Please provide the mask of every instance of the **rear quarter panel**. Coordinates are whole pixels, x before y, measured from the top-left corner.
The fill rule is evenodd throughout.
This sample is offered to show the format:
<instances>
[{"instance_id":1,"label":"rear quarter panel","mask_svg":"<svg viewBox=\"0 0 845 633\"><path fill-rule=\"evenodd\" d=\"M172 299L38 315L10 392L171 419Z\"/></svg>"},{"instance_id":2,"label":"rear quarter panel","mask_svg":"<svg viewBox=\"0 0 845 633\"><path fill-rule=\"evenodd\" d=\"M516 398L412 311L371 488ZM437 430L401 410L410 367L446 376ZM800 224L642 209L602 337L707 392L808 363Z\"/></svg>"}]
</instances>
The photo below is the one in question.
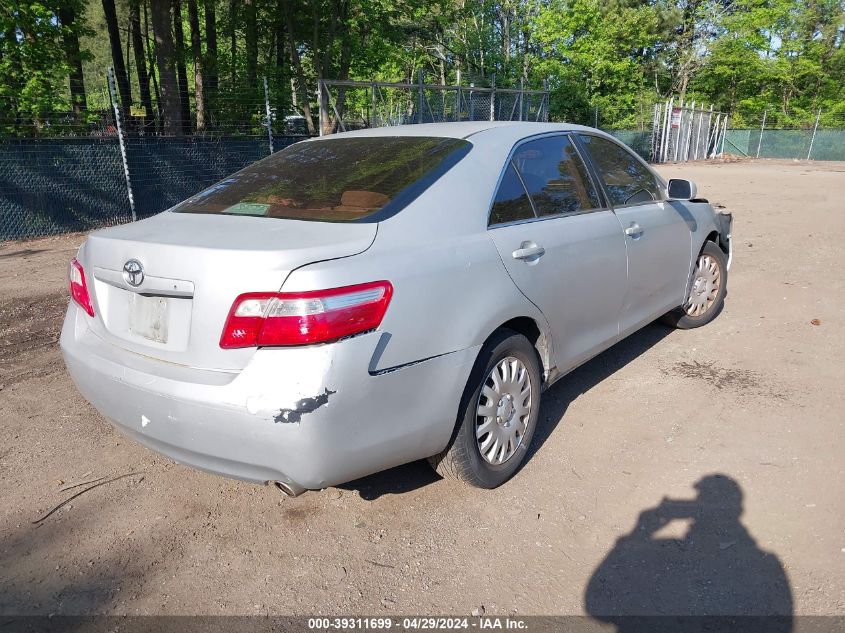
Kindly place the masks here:
<instances>
[{"instance_id":1,"label":"rear quarter panel","mask_svg":"<svg viewBox=\"0 0 845 633\"><path fill-rule=\"evenodd\" d=\"M508 275L486 230L487 211L506 153L500 157L475 150L444 176L410 206L395 216L381 223L373 246L362 254L341 260L316 263L292 271L282 289L288 291L338 286L385 279L394 285L394 294L380 330L383 336L371 369L378 371L479 345L502 323L516 317L527 316L533 318L543 332L547 333L547 324L541 312L520 293Z\"/></svg>"}]
</instances>

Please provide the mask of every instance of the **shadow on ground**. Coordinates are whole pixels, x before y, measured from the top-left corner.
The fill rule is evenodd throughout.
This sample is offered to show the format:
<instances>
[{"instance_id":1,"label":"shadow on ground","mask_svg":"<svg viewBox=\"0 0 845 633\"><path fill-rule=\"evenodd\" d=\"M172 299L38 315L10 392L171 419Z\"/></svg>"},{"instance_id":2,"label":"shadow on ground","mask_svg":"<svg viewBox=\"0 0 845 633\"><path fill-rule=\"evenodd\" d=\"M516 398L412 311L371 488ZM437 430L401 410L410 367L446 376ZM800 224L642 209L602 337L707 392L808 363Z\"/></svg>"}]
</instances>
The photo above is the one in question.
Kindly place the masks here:
<instances>
[{"instance_id":1,"label":"shadow on ground","mask_svg":"<svg viewBox=\"0 0 845 633\"><path fill-rule=\"evenodd\" d=\"M709 630L778 633L792 631L793 600L787 576L777 556L759 548L755 540L739 520L743 510L743 491L734 479L722 474L711 474L694 483L697 497L691 500L663 499L658 506L642 511L632 531L621 537L593 573L585 592L584 600L586 611L598 621L615 624L619 633ZM683 528L686 523L685 535L672 534L672 527Z\"/></svg>"}]
</instances>

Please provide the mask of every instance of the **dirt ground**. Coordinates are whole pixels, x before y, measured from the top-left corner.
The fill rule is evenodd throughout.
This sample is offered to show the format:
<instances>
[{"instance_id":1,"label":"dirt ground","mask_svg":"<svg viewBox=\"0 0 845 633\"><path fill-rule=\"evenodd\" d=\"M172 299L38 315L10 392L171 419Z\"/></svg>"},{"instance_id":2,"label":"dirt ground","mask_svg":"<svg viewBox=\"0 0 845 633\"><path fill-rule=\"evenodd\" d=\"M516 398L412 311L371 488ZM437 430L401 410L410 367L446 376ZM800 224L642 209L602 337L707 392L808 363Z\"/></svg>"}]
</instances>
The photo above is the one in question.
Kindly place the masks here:
<instances>
[{"instance_id":1,"label":"dirt ground","mask_svg":"<svg viewBox=\"0 0 845 633\"><path fill-rule=\"evenodd\" d=\"M520 474L496 491L480 491L436 478L424 463L414 463L345 485L289 499L275 489L228 480L183 467L123 438L77 394L64 369L57 344L66 299L65 266L85 236L78 234L0 247L0 614L468 614L482 605L488 614L596 614L619 608L662 614L707 609L747 613L845 614L845 277L843 269L845 214L845 163L748 162L660 167L664 175L694 178L701 194L733 211L735 256L725 312L708 327L682 333L653 324L576 371L545 393L533 453ZM140 473L88 491L37 525L32 522L81 488L59 491L69 484L128 473Z\"/></svg>"}]
</instances>

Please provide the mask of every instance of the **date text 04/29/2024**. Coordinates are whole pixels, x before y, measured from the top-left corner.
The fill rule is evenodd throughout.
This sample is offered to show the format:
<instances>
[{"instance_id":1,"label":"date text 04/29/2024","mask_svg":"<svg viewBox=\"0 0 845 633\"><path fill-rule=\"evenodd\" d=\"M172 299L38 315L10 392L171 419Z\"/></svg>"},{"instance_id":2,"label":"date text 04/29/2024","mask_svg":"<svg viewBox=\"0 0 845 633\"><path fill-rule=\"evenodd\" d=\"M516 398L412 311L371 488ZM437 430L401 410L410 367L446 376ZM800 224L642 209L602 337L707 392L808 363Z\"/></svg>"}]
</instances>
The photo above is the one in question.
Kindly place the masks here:
<instances>
[{"instance_id":1,"label":"date text 04/29/2024","mask_svg":"<svg viewBox=\"0 0 845 633\"><path fill-rule=\"evenodd\" d=\"M465 630L469 629L490 630L527 630L528 626L526 621L522 619L509 617L477 617L472 618L460 617L422 617L391 618L387 617L358 617L308 618L308 630L324 631L337 630L388 630L392 629L405 630Z\"/></svg>"}]
</instances>

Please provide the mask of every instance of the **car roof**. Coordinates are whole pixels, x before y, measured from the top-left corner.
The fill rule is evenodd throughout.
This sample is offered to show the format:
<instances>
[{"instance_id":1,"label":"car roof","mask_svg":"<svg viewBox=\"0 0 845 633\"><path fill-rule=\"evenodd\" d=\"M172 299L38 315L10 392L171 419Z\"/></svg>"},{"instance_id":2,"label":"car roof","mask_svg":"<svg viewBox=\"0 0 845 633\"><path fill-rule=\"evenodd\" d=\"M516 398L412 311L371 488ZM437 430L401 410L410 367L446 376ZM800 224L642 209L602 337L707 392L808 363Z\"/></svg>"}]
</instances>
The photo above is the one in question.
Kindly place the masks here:
<instances>
[{"instance_id":1,"label":"car roof","mask_svg":"<svg viewBox=\"0 0 845 633\"><path fill-rule=\"evenodd\" d=\"M428 123L370 128L338 133L324 138L375 137L416 136L439 137L465 139L482 132L493 131L509 136L529 136L557 131L599 131L592 128L564 122L547 123L543 122L515 121L465 121L461 122Z\"/></svg>"},{"instance_id":2,"label":"car roof","mask_svg":"<svg viewBox=\"0 0 845 633\"><path fill-rule=\"evenodd\" d=\"M529 137L556 132L587 132L609 138L613 138L601 130L565 122L475 121L432 123L415 124L364 129L313 138L311 141L326 139L396 137L440 137L460 139L467 139L487 158L501 155L503 159L515 144Z\"/></svg>"}]
</instances>

